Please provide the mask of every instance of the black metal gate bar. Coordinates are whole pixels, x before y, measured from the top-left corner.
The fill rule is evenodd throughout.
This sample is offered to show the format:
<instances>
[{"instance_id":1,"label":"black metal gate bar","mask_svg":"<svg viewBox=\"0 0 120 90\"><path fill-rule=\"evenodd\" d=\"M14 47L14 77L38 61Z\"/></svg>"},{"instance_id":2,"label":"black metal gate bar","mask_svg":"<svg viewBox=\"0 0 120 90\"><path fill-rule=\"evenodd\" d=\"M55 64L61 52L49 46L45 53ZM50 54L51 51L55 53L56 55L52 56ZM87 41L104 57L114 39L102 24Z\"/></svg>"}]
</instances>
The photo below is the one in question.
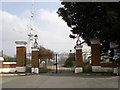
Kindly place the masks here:
<instances>
[{"instance_id":1,"label":"black metal gate bar","mask_svg":"<svg viewBox=\"0 0 120 90\"><path fill-rule=\"evenodd\" d=\"M57 67L57 53L56 55L56 74L58 70Z\"/></svg>"},{"instance_id":2,"label":"black metal gate bar","mask_svg":"<svg viewBox=\"0 0 120 90\"><path fill-rule=\"evenodd\" d=\"M41 56L40 54L41 63L40 64L41 66L40 66L42 70L47 70L48 72L46 73L72 73L74 69L74 63L72 67L66 66L65 65L67 64L65 64L68 59L71 58L70 55L71 54L53 54L52 53L52 58L48 58L51 57L51 55L47 54L42 54ZM41 72L45 72L47 71L43 71ZM74 61L73 59L72 63ZM44 67L41 67L42 65ZM72 55L74 55L73 53ZM42 63L43 62L45 63Z\"/></svg>"}]
</instances>

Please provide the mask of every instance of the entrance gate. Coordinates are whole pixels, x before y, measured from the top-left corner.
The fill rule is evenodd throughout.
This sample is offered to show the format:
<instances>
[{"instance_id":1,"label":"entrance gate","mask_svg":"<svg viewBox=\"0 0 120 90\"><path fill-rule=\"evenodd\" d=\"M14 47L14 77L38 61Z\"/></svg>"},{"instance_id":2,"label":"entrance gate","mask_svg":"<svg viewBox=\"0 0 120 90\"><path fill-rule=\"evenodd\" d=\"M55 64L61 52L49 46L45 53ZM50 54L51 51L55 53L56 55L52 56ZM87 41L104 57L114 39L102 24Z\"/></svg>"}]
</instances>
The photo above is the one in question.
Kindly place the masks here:
<instances>
[{"instance_id":1,"label":"entrance gate","mask_svg":"<svg viewBox=\"0 0 120 90\"><path fill-rule=\"evenodd\" d=\"M40 63L39 61L40 65L40 73L46 73L44 72L51 73L73 73L74 72L75 62L75 54L73 53L69 53L71 54L51 54L51 55L49 54L45 54L39 55L39 59Z\"/></svg>"}]
</instances>

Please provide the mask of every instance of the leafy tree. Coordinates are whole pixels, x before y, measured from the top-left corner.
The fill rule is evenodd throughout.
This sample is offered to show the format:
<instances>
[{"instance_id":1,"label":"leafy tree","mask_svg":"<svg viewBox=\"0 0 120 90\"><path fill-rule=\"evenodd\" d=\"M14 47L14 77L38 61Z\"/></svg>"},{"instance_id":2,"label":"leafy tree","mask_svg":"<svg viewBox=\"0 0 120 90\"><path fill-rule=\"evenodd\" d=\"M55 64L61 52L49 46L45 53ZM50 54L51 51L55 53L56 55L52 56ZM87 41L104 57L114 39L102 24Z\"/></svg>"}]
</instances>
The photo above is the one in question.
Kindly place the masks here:
<instances>
[{"instance_id":1,"label":"leafy tree","mask_svg":"<svg viewBox=\"0 0 120 90\"><path fill-rule=\"evenodd\" d=\"M9 56L5 55L2 57L4 58L4 62L15 62L16 60L16 58L14 57Z\"/></svg>"},{"instance_id":2,"label":"leafy tree","mask_svg":"<svg viewBox=\"0 0 120 90\"><path fill-rule=\"evenodd\" d=\"M43 46L40 46L39 55L40 53L40 58L43 59L53 59L53 56L54 52L49 49L44 48Z\"/></svg>"},{"instance_id":3,"label":"leafy tree","mask_svg":"<svg viewBox=\"0 0 120 90\"><path fill-rule=\"evenodd\" d=\"M101 2L62 2L60 3L64 6L62 7L60 7L57 12L59 16L63 17L62 18L67 24L71 29L72 34L69 36L72 38L76 38L76 35L78 35L82 37L85 41L86 43L90 44L90 39L93 38L100 38L101 42L102 51L106 53L109 48L109 42L112 41L116 41L120 44L120 10L120 2L109 3Z\"/></svg>"},{"instance_id":4,"label":"leafy tree","mask_svg":"<svg viewBox=\"0 0 120 90\"><path fill-rule=\"evenodd\" d=\"M68 58L67 59L64 64L64 67L70 67L74 66L74 63L73 63L75 60L75 53L70 53Z\"/></svg>"}]
</instances>

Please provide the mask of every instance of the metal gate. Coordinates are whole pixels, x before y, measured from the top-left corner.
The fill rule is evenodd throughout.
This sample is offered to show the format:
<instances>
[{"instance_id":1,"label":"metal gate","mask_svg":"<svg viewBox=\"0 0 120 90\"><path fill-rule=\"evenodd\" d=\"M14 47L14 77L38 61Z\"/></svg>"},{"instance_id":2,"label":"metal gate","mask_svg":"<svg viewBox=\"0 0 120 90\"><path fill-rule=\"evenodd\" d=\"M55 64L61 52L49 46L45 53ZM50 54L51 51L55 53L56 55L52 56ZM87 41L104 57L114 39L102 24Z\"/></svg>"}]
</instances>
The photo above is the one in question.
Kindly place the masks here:
<instances>
[{"instance_id":1,"label":"metal gate","mask_svg":"<svg viewBox=\"0 0 120 90\"><path fill-rule=\"evenodd\" d=\"M71 54L50 54L52 55L48 54L43 54L39 56L40 60L40 73L45 73L45 72L49 73L47 72L52 73L73 73L74 72L75 62L75 54L73 53L69 53Z\"/></svg>"}]
</instances>

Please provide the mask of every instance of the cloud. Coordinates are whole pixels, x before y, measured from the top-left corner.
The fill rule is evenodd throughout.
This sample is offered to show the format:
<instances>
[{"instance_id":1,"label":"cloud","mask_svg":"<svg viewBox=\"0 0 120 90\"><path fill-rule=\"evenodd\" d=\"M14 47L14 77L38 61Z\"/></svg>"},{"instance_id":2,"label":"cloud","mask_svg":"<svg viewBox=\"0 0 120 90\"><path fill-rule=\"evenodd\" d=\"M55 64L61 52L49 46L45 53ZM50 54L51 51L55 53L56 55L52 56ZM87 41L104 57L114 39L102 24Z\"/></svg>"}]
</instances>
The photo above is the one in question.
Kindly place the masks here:
<instances>
[{"instance_id":1,"label":"cloud","mask_svg":"<svg viewBox=\"0 0 120 90\"><path fill-rule=\"evenodd\" d=\"M61 52L69 52L70 49L73 49L75 43L73 42L75 41L69 38L70 29L62 19L62 18L57 16L59 15L55 12L58 10L49 11L44 9L40 9L39 11L39 15L38 17L39 21L42 21L38 24L40 25L40 29L37 31L39 31L40 39L39 39L41 43L42 41L43 45L51 48L56 51Z\"/></svg>"},{"instance_id":2,"label":"cloud","mask_svg":"<svg viewBox=\"0 0 120 90\"><path fill-rule=\"evenodd\" d=\"M1 26L2 24L2 44L5 55L6 54L11 56L12 54L12 57L15 53L15 41L18 40L27 40L27 35L26 37L27 32L26 27L27 27L26 25L28 21L28 19L22 19L18 17L15 15L13 15L9 13L4 11L0 11L0 15L2 15L2 18L0 18L1 19L0 21L2 21L1 24L2 22Z\"/></svg>"},{"instance_id":3,"label":"cloud","mask_svg":"<svg viewBox=\"0 0 120 90\"><path fill-rule=\"evenodd\" d=\"M41 9L37 11L39 12L37 16L35 16L34 23L33 23L35 32L34 30L33 34L38 34L39 38L39 44L56 52L69 52L70 49L73 49L75 42L75 41L69 38L70 28L68 28L65 22L59 17L58 16L56 12L57 10L50 11L45 9ZM0 11L0 16L2 13L2 33L3 37L2 41L3 43L3 47L5 54L10 55L14 55L15 53L15 41L18 40L23 40L27 41L28 39L27 32L28 34L28 29L27 25L31 24L28 22L30 21L29 18L25 17L19 17L15 15L9 13L5 11ZM29 14L28 11L27 11L20 15L24 15Z\"/></svg>"},{"instance_id":4,"label":"cloud","mask_svg":"<svg viewBox=\"0 0 120 90\"><path fill-rule=\"evenodd\" d=\"M0 52L2 49L2 14L0 14L0 33L1 31L0 36Z\"/></svg>"},{"instance_id":5,"label":"cloud","mask_svg":"<svg viewBox=\"0 0 120 90\"><path fill-rule=\"evenodd\" d=\"M23 39L27 38L25 36L27 29L26 31L27 24L26 26L27 22L27 19L21 19L16 16L6 12L2 11L0 11L0 14L2 14L2 27L3 41L10 41Z\"/></svg>"},{"instance_id":6,"label":"cloud","mask_svg":"<svg viewBox=\"0 0 120 90\"><path fill-rule=\"evenodd\" d=\"M39 18L44 21L45 21L50 24L55 24L60 26L61 25L66 25L64 21L63 21L61 17L58 17L58 16L57 12L56 14L57 10L49 11L44 9L40 9L39 14L40 14Z\"/></svg>"}]
</instances>

